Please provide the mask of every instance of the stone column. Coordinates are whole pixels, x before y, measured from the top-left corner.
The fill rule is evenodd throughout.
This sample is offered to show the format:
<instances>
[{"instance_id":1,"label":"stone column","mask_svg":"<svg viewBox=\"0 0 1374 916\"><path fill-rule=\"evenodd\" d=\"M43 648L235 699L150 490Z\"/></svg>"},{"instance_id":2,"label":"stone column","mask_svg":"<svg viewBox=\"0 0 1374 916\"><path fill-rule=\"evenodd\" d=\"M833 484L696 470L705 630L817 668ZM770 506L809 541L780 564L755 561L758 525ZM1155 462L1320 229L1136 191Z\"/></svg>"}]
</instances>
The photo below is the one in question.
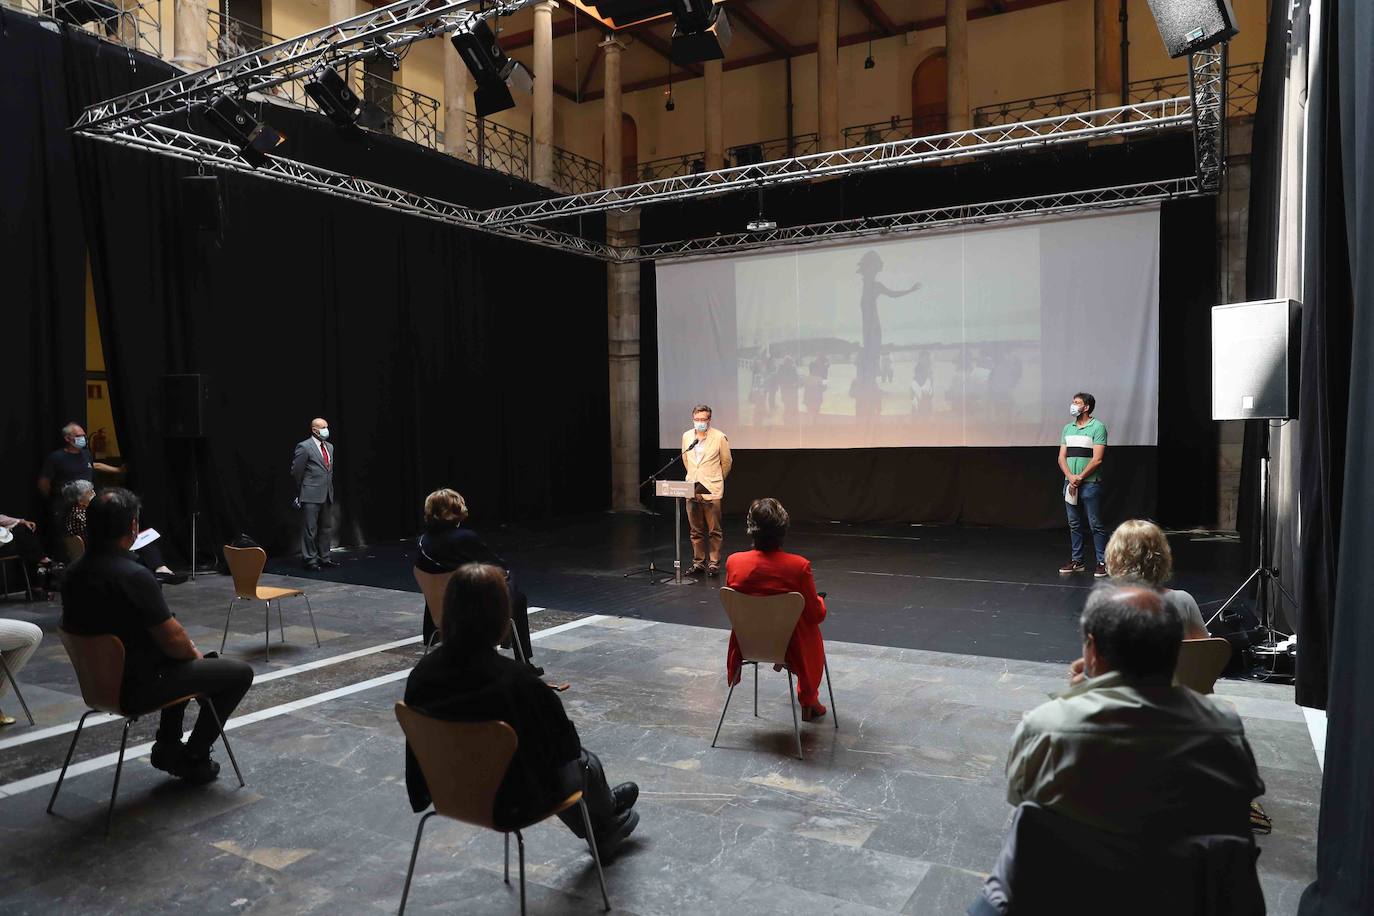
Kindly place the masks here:
<instances>
[{"instance_id":1,"label":"stone column","mask_svg":"<svg viewBox=\"0 0 1374 916\"><path fill-rule=\"evenodd\" d=\"M818 0L817 76L818 80L818 129L820 151L836 150L841 147L838 113L838 0Z\"/></svg>"},{"instance_id":2,"label":"stone column","mask_svg":"<svg viewBox=\"0 0 1374 916\"><path fill-rule=\"evenodd\" d=\"M638 263L608 265L608 332L612 481L611 506L614 511L638 510L641 504L638 486L640 478L640 401L639 396L640 374L640 268ZM607 239L612 244L637 246L639 239L639 211L632 210L626 213L607 211Z\"/></svg>"},{"instance_id":3,"label":"stone column","mask_svg":"<svg viewBox=\"0 0 1374 916\"><path fill-rule=\"evenodd\" d=\"M334 24L353 17L360 13L360 0L328 0L327 8L330 24ZM364 65L356 62L347 69L348 83L361 98L363 91L363 81Z\"/></svg>"},{"instance_id":4,"label":"stone column","mask_svg":"<svg viewBox=\"0 0 1374 916\"><path fill-rule=\"evenodd\" d=\"M461 159L471 161L474 157L468 147L468 114L472 89L470 73L459 55L450 48L446 48L443 56L444 64L444 87L443 100L444 122L444 147L446 152Z\"/></svg>"},{"instance_id":5,"label":"stone column","mask_svg":"<svg viewBox=\"0 0 1374 916\"><path fill-rule=\"evenodd\" d=\"M600 43L603 50L604 74L603 116L603 185L608 188L622 184L622 123L621 54L625 46L618 40L609 36Z\"/></svg>"},{"instance_id":6,"label":"stone column","mask_svg":"<svg viewBox=\"0 0 1374 916\"><path fill-rule=\"evenodd\" d=\"M187 71L203 69L208 63L208 22L209 12L204 0L174 0L174 27L172 64Z\"/></svg>"},{"instance_id":7,"label":"stone column","mask_svg":"<svg viewBox=\"0 0 1374 916\"><path fill-rule=\"evenodd\" d=\"M966 130L970 125L968 74L967 0L946 0L946 37L945 42L947 62L947 126L949 131Z\"/></svg>"},{"instance_id":8,"label":"stone column","mask_svg":"<svg viewBox=\"0 0 1374 916\"><path fill-rule=\"evenodd\" d=\"M1094 0L1094 71L1095 107L1099 109L1117 107L1124 104L1121 68L1122 63L1121 48L1122 30L1119 14L1119 0Z\"/></svg>"},{"instance_id":9,"label":"stone column","mask_svg":"<svg viewBox=\"0 0 1374 916\"><path fill-rule=\"evenodd\" d=\"M704 111L705 163L708 172L724 168L723 118L723 68L721 60L711 60L703 63L705 99L704 97Z\"/></svg>"},{"instance_id":10,"label":"stone column","mask_svg":"<svg viewBox=\"0 0 1374 916\"><path fill-rule=\"evenodd\" d=\"M534 26L533 67L535 76L533 90L533 126L531 175L533 183L550 188L554 184L553 152L553 52L552 13L557 4L554 0L544 0L533 7Z\"/></svg>"}]
</instances>

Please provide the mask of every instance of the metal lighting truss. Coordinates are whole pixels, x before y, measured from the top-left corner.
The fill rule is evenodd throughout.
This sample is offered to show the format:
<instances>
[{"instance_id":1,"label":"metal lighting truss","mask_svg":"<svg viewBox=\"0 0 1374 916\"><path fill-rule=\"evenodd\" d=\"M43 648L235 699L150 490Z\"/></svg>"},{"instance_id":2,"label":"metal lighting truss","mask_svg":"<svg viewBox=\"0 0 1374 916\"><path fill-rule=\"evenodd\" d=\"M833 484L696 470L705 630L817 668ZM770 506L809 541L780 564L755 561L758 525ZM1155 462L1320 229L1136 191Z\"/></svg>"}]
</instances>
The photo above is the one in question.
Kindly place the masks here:
<instances>
[{"instance_id":1,"label":"metal lighting truss","mask_svg":"<svg viewBox=\"0 0 1374 916\"><path fill-rule=\"evenodd\" d=\"M1187 126L1192 123L1191 101L1178 98L870 145L639 183L581 194L483 210L480 218L489 225L504 225L576 214L709 196L868 171L1016 151L1109 136L1123 136Z\"/></svg>"},{"instance_id":2,"label":"metal lighting truss","mask_svg":"<svg viewBox=\"0 0 1374 916\"><path fill-rule=\"evenodd\" d=\"M650 260L809 244L878 235L911 233L917 231L1018 218L1068 213L1085 210L1125 207L1199 194L1199 178L1185 177L1087 190L927 209L888 215L861 217L837 221L644 245L631 249L619 249L621 260Z\"/></svg>"},{"instance_id":3,"label":"metal lighting truss","mask_svg":"<svg viewBox=\"0 0 1374 916\"><path fill-rule=\"evenodd\" d=\"M1226 44L1194 53L1189 60L1189 80L1194 116L1194 137L1197 174L1203 190L1209 192L1217 190L1220 186L1225 163L1225 122L1227 82L1226 75Z\"/></svg>"},{"instance_id":4,"label":"metal lighting truss","mask_svg":"<svg viewBox=\"0 0 1374 916\"><path fill-rule=\"evenodd\" d=\"M322 62L336 67L373 57L380 49L393 51L424 39L466 29L494 16L509 16L538 0L508 0L485 10L469 11L479 0L402 0L282 42L254 50L233 59L86 107L75 126L76 131L92 134L124 130L173 114L190 111L228 90L237 94L261 91L308 76Z\"/></svg>"},{"instance_id":5,"label":"metal lighting truss","mask_svg":"<svg viewBox=\"0 0 1374 916\"><path fill-rule=\"evenodd\" d=\"M156 125L141 125L127 128L117 133L98 133L93 137L100 141L275 181L452 225L606 260L620 260L618 252L609 245L532 224L506 227L487 227L476 221L478 211L445 201L412 193L277 156L268 156L265 164L255 168L240 158L237 147L226 142Z\"/></svg>"}]
</instances>

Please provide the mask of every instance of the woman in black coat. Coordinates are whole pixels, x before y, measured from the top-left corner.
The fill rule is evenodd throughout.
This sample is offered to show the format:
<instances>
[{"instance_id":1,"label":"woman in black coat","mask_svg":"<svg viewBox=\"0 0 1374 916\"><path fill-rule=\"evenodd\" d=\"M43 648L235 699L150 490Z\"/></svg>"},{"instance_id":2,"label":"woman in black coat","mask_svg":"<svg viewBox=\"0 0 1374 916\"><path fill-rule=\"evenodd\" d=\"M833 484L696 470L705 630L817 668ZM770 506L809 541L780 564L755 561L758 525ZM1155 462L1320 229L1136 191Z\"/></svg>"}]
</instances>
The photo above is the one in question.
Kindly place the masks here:
<instances>
[{"instance_id":1,"label":"woman in black coat","mask_svg":"<svg viewBox=\"0 0 1374 916\"><path fill-rule=\"evenodd\" d=\"M511 602L511 615L525 658L533 668L532 647L529 633L527 597L517 585L506 563L490 549L475 531L461 526L468 515L465 499L454 490L446 488L431 493L426 499L424 508L425 530L419 539L419 548L414 567L423 572L437 574L451 572L468 563L483 563L497 566L505 570ZM436 629L429 608L425 606L422 631L424 641L428 644ZM542 675L542 669L535 670Z\"/></svg>"}]
</instances>

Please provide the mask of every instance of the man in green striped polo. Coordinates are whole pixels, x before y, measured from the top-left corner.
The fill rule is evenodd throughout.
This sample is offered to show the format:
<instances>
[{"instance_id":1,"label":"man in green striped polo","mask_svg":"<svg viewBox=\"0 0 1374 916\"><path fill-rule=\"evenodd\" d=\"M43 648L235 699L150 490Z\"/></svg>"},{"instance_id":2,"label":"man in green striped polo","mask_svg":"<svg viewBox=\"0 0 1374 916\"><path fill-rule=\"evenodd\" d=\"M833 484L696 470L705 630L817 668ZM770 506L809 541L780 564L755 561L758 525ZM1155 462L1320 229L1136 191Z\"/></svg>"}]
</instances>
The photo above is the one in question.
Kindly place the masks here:
<instances>
[{"instance_id":1,"label":"man in green striped polo","mask_svg":"<svg viewBox=\"0 0 1374 916\"><path fill-rule=\"evenodd\" d=\"M1072 419L1062 430L1058 464L1064 476L1064 495L1071 537L1072 559L1058 570L1063 574L1085 572L1082 514L1086 514L1095 550L1095 577L1106 578L1105 556L1109 536L1101 517L1101 487L1100 470L1108 440L1107 427L1094 417L1095 399L1091 393L1079 392L1073 396L1070 408Z\"/></svg>"}]
</instances>

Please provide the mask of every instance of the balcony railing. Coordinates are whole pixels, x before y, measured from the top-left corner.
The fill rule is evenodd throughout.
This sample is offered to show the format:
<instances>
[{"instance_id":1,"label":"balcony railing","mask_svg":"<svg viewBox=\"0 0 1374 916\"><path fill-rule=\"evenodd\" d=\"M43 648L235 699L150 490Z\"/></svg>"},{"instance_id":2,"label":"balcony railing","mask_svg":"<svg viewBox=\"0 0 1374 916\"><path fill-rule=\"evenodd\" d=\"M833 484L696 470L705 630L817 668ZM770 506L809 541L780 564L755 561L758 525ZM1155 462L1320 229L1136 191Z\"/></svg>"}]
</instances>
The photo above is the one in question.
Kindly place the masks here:
<instances>
[{"instance_id":1,"label":"balcony railing","mask_svg":"<svg viewBox=\"0 0 1374 916\"><path fill-rule=\"evenodd\" d=\"M468 131L467 135L468 159L482 166L516 177L529 180L530 140L528 135L486 119L480 119L470 112L466 114Z\"/></svg>"},{"instance_id":2,"label":"balcony railing","mask_svg":"<svg viewBox=\"0 0 1374 916\"><path fill-rule=\"evenodd\" d=\"M843 134L846 147L866 146L912 138L913 119L894 116L888 120L844 128Z\"/></svg>"},{"instance_id":3,"label":"balcony railing","mask_svg":"<svg viewBox=\"0 0 1374 916\"><path fill-rule=\"evenodd\" d=\"M259 27L223 14L218 10L211 7L208 11L207 47L209 63L215 64L280 43L283 39ZM280 84L267 90L267 94L299 106L315 109L315 105L306 94L302 82L298 80Z\"/></svg>"},{"instance_id":4,"label":"balcony railing","mask_svg":"<svg viewBox=\"0 0 1374 916\"><path fill-rule=\"evenodd\" d=\"M726 166L736 166L776 160L816 153L819 149L819 135L813 132L794 136L791 140L789 153L789 141L786 137L733 146L726 151ZM639 167L639 180L644 181L690 175L706 171L704 151L697 151L676 156L665 157L641 163Z\"/></svg>"},{"instance_id":5,"label":"balcony railing","mask_svg":"<svg viewBox=\"0 0 1374 916\"><path fill-rule=\"evenodd\" d=\"M601 189L603 172L601 163L554 146L553 155L554 187L565 194L584 193Z\"/></svg>"},{"instance_id":6,"label":"balcony railing","mask_svg":"<svg viewBox=\"0 0 1374 916\"><path fill-rule=\"evenodd\" d=\"M434 149L440 148L439 114L440 102L434 98L371 73L363 72L364 115L360 120L369 128Z\"/></svg>"},{"instance_id":7,"label":"balcony railing","mask_svg":"<svg viewBox=\"0 0 1374 916\"><path fill-rule=\"evenodd\" d=\"M128 49L142 52L158 57L162 57L160 16L160 3L156 0L4 0L10 5L25 12L49 18L84 29L104 39Z\"/></svg>"},{"instance_id":8,"label":"balcony railing","mask_svg":"<svg viewBox=\"0 0 1374 916\"><path fill-rule=\"evenodd\" d=\"M1261 71L1259 62L1227 67L1227 116L1233 118L1254 115L1256 107ZM1186 73L1173 76L1132 81L1129 85L1129 98L1132 103L1152 101L1189 95L1189 87Z\"/></svg>"},{"instance_id":9,"label":"balcony railing","mask_svg":"<svg viewBox=\"0 0 1374 916\"><path fill-rule=\"evenodd\" d=\"M1091 111L1094 107L1094 92L1088 88L1056 94L1004 102L975 108L973 112L973 125L978 128L1002 125L1036 119L1054 117Z\"/></svg>"}]
</instances>

